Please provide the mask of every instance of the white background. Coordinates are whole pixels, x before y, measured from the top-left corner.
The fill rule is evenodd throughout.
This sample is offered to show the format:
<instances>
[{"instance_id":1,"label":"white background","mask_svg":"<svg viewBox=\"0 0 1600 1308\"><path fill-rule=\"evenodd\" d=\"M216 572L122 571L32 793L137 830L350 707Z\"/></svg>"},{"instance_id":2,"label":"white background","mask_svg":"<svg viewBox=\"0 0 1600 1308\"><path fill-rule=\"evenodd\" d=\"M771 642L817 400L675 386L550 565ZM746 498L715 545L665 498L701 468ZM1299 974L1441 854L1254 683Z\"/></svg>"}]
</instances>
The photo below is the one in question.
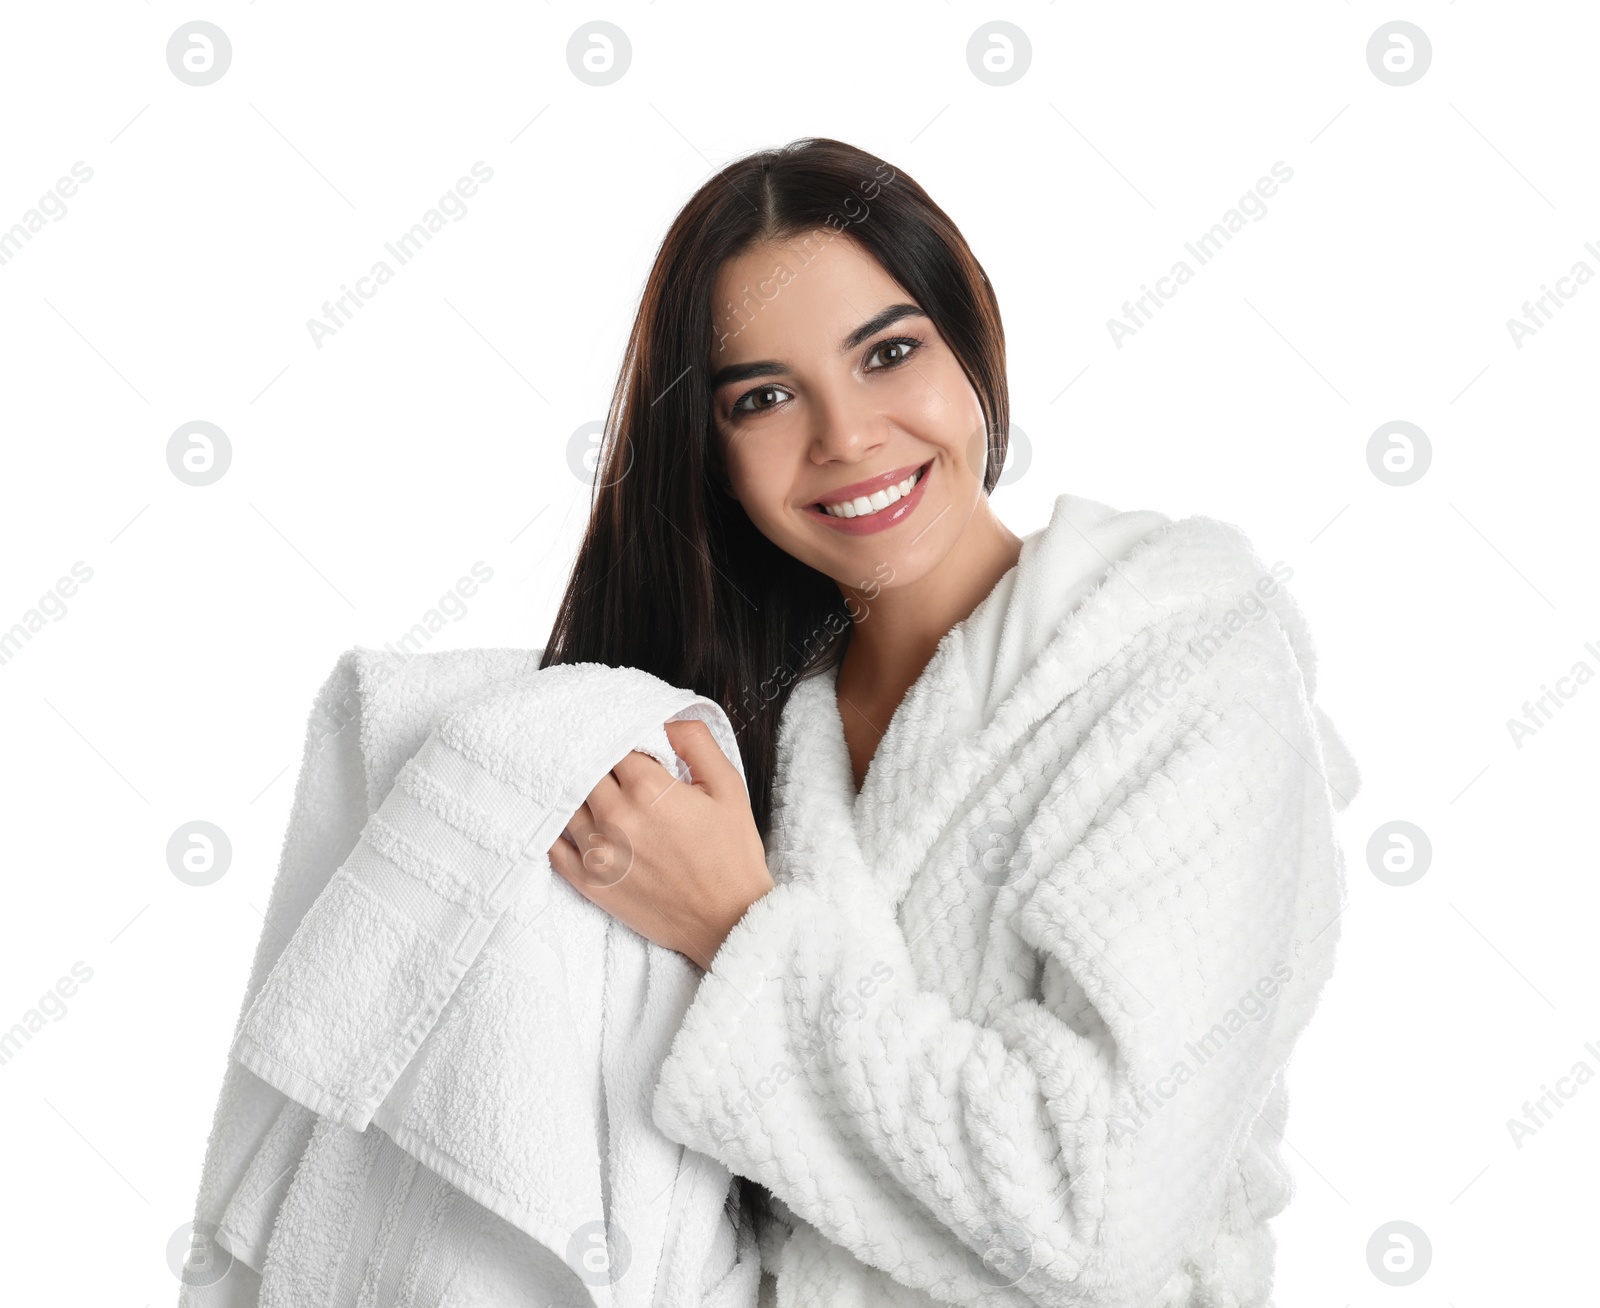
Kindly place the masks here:
<instances>
[{"instance_id":1,"label":"white background","mask_svg":"<svg viewBox=\"0 0 1600 1308\"><path fill-rule=\"evenodd\" d=\"M1239 523L1265 561L1285 560L1319 646L1319 698L1360 761L1365 787L1341 819L1351 882L1337 972L1291 1067L1287 1154L1299 1191L1277 1226L1281 1305L1592 1303L1600 1078L1581 1085L1519 1149L1506 1123L1581 1061L1600 1074L1593 813L1600 676L1518 749L1505 723L1580 660L1600 674L1594 388L1600 285L1588 281L1520 349L1505 324L1581 259L1600 273L1593 7L1334 3L1218 6L691 4L351 6L156 3L8 6L0 49L0 232L82 161L94 177L0 266L1 630L82 560L94 575L0 670L9 894L0 949L0 1031L81 960L93 976L1 1069L6 1302L174 1303L166 1241L190 1217L212 1110L274 874L312 697L342 649L394 641L478 560L494 575L431 646L542 646L589 502L566 457L571 433L603 416L640 287L669 220L702 180L738 154L805 135L837 136L883 156L951 213L997 288L1005 318L1013 415L1032 460L994 499L1015 531L1041 527L1058 492ZM480 159L494 174L454 221L319 350L305 325ZM1294 177L1140 332L1116 347L1106 324L1281 159ZM182 885L165 864L168 835L198 817L228 832L234 863L213 886ZM1395 818L1427 831L1433 862L1414 885L1389 886L1367 868L1367 838ZM1432 1266L1409 1288L1385 1286L1368 1267L1368 1237L1397 1218L1428 1233ZM229 34L233 62L211 86L185 85L167 67L168 37L199 17ZM595 17L626 31L633 62L612 86L585 85L567 67L568 38ZM214 485L187 486L167 469L168 437L194 419L225 430L233 461ZM1396 488L1368 468L1368 437L1393 419L1420 425L1433 448L1425 476ZM1368 37L1393 18L1417 23L1432 41L1426 75L1393 87L1368 67ZM1032 44L1026 75L996 88L969 70L968 39L995 18L1017 25Z\"/></svg>"}]
</instances>

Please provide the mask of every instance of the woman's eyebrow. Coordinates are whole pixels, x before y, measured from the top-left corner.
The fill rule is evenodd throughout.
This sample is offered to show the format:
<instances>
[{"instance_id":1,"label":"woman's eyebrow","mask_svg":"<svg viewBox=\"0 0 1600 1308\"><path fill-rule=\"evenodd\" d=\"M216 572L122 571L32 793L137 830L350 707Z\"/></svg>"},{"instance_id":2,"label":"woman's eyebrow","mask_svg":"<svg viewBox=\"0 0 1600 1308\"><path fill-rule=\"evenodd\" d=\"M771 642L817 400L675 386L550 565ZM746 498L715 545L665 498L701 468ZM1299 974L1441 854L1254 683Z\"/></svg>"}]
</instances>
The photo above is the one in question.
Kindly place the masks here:
<instances>
[{"instance_id":1,"label":"woman's eyebrow","mask_svg":"<svg viewBox=\"0 0 1600 1308\"><path fill-rule=\"evenodd\" d=\"M887 307L849 334L840 344L840 353L849 352L875 334L907 316L919 316L923 313L918 305L907 303L897 303Z\"/></svg>"},{"instance_id":2,"label":"woman's eyebrow","mask_svg":"<svg viewBox=\"0 0 1600 1308\"><path fill-rule=\"evenodd\" d=\"M918 305L903 302L887 306L846 336L839 347L841 353L849 352L877 333L908 316L922 316L923 312ZM715 372L710 379L710 388L714 392L731 383L744 381L763 376L777 375L788 371L788 365L782 361L767 360L727 366Z\"/></svg>"}]
</instances>

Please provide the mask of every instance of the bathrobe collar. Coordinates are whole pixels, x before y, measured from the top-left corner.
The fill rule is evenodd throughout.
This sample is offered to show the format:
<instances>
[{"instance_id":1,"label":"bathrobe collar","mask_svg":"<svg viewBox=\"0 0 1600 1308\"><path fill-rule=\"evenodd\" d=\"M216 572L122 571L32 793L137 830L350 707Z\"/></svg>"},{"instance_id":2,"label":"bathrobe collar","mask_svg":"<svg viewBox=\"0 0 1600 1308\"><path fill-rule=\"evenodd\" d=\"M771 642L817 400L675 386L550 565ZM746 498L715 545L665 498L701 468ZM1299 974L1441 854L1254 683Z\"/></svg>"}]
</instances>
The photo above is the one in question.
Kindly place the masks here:
<instances>
[{"instance_id":1,"label":"bathrobe collar","mask_svg":"<svg viewBox=\"0 0 1600 1308\"><path fill-rule=\"evenodd\" d=\"M789 864L827 881L842 905L869 884L896 911L915 874L963 802L975 794L982 769L992 769L1035 724L1110 662L1141 632L1180 610L1220 601L1242 602L1268 573L1238 528L1200 515L1167 522L1134 545L1078 604L1065 609L1059 601L1063 560L1083 547L1083 534L1072 520L1083 499L1059 495L1049 524L1025 537L1020 559L968 616L950 628L892 716L857 794L836 699L836 668L827 669L796 684L780 721L769 865L778 879ZM1281 586L1266 601L1282 621L1301 666L1309 696L1314 690L1314 656L1297 607Z\"/></svg>"}]
</instances>

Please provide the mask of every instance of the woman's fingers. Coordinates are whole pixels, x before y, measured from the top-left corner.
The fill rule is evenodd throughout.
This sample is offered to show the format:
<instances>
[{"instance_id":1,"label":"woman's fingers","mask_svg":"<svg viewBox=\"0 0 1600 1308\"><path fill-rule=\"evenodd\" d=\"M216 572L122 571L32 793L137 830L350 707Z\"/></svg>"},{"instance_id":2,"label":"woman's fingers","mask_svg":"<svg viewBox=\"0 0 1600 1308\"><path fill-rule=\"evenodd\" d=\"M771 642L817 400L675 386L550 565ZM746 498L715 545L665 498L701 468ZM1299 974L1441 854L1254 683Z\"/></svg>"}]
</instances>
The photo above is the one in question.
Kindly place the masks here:
<instances>
[{"instance_id":1,"label":"woman's fingers","mask_svg":"<svg viewBox=\"0 0 1600 1308\"><path fill-rule=\"evenodd\" d=\"M601 776L589 793L585 802L592 815L604 821L607 814L614 811L616 798L622 793L622 786L615 767Z\"/></svg>"},{"instance_id":2,"label":"woman's fingers","mask_svg":"<svg viewBox=\"0 0 1600 1308\"><path fill-rule=\"evenodd\" d=\"M725 792L723 783L731 778L736 781L736 770L717 742L709 726L701 719L678 719L664 724L664 729L674 753L688 765L691 775L690 783L716 798ZM612 768L611 774L625 791L630 791L652 803L677 783L676 774L639 749L629 753ZM742 794L742 786L734 789Z\"/></svg>"},{"instance_id":3,"label":"woman's fingers","mask_svg":"<svg viewBox=\"0 0 1600 1308\"><path fill-rule=\"evenodd\" d=\"M676 754L689 765L693 784L700 786L716 799L740 791L734 765L718 744L708 724L699 719L683 719L665 723L665 729ZM728 782L732 787L724 789Z\"/></svg>"},{"instance_id":4,"label":"woman's fingers","mask_svg":"<svg viewBox=\"0 0 1600 1308\"><path fill-rule=\"evenodd\" d=\"M604 868L606 860L594 858L594 845L585 843L576 848L563 837L558 838L549 852L552 868L581 895L602 907L607 906L596 898L596 892L606 890L612 883L603 875L596 876L596 867Z\"/></svg>"},{"instance_id":5,"label":"woman's fingers","mask_svg":"<svg viewBox=\"0 0 1600 1308\"><path fill-rule=\"evenodd\" d=\"M594 829L596 818L587 800L574 812L563 829L581 849L584 837Z\"/></svg>"},{"instance_id":6,"label":"woman's fingers","mask_svg":"<svg viewBox=\"0 0 1600 1308\"><path fill-rule=\"evenodd\" d=\"M596 783L567 824L565 829L578 841L581 835L591 833L596 826L605 822L608 814L615 814L617 810L617 799L623 791L614 771L608 771Z\"/></svg>"},{"instance_id":7,"label":"woman's fingers","mask_svg":"<svg viewBox=\"0 0 1600 1308\"><path fill-rule=\"evenodd\" d=\"M585 892L606 890L616 886L633 867L634 849L627 829L604 815L609 812L614 817L622 816L620 786L608 775L575 813L565 829L575 847L572 858L565 866L569 880L580 879Z\"/></svg>"},{"instance_id":8,"label":"woman's fingers","mask_svg":"<svg viewBox=\"0 0 1600 1308\"><path fill-rule=\"evenodd\" d=\"M615 764L608 775L618 787L626 793L632 793L643 798L645 802L650 802L674 783L675 777L653 757L639 750L633 750Z\"/></svg>"}]
</instances>

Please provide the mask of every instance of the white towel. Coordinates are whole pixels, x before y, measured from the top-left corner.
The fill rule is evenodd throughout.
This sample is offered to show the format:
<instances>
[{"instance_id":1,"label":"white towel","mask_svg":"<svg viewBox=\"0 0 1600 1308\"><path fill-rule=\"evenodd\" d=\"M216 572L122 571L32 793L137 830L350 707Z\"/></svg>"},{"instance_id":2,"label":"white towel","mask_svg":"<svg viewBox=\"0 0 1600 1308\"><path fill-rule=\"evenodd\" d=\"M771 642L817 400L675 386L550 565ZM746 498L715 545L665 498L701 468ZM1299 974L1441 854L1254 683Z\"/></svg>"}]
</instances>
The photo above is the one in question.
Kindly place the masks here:
<instances>
[{"instance_id":1,"label":"white towel","mask_svg":"<svg viewBox=\"0 0 1600 1308\"><path fill-rule=\"evenodd\" d=\"M479 650L419 656L390 677L374 651L347 652L317 699L281 866L212 1132L196 1216L242 1264L233 1284L186 1290L185 1305L255 1303L245 1289L261 1271L260 1303L499 1302L445 1287L485 1260L463 1252L497 1238L528 1266L545 1256L545 1275L602 1306L754 1305L758 1288L753 1233L734 1203L733 1176L711 1158L668 1141L649 1119L653 1080L702 975L692 962L641 937L580 896L551 868L546 851L600 776L635 747L687 779L661 727L673 718L702 718L737 768L738 746L720 706L635 669L586 664L537 669L539 651Z\"/></svg>"}]
</instances>

